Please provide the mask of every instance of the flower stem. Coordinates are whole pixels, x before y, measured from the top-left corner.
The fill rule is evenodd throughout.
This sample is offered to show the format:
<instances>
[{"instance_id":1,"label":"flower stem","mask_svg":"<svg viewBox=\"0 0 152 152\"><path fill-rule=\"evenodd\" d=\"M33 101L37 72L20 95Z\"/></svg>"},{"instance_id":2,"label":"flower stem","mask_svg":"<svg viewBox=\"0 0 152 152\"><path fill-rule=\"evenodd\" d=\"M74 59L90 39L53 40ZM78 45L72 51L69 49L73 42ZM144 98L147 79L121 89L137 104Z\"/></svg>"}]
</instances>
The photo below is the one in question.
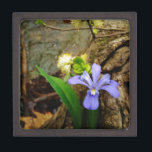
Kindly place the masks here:
<instances>
[{"instance_id":1,"label":"flower stem","mask_svg":"<svg viewBox=\"0 0 152 152\"><path fill-rule=\"evenodd\" d=\"M88 113L88 123L89 129L96 129L98 117L99 115L99 109L95 110L89 110Z\"/></svg>"}]
</instances>

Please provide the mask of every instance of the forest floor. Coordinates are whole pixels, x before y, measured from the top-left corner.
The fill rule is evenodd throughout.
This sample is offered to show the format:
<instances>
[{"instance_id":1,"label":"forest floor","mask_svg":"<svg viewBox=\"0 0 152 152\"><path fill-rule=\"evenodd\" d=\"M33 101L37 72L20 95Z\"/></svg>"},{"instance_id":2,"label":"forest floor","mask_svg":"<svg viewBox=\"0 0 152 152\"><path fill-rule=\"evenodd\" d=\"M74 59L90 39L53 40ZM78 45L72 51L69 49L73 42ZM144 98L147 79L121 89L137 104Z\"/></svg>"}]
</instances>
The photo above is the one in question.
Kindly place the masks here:
<instances>
[{"instance_id":1,"label":"forest floor","mask_svg":"<svg viewBox=\"0 0 152 152\"><path fill-rule=\"evenodd\" d=\"M88 42L87 41L88 45L79 51L77 55L81 55L87 53L89 63L96 63L101 65L102 69L102 74L109 73L112 79L120 83L118 88L121 94L120 98L116 99L112 98L109 94L104 91L101 91L102 96L99 97L100 103L100 115L98 123L98 128L121 129L129 127L130 112L129 91L129 58L130 54L129 43L129 29L128 22L125 21L119 24L113 21L109 22L107 20L106 28L110 28L107 30L103 30L97 34L97 38L92 41ZM72 120L65 106L49 84L43 77L39 76L35 78L31 78L27 81L24 81L25 77L24 73L27 73L27 68L24 67L22 79L23 81L22 87L21 106L21 126L26 129L51 128L68 128L66 129L74 128ZM77 85L73 87L73 88L80 99L81 103L85 96L87 89L81 85ZM53 75L58 77L62 77L60 71L56 71ZM87 125L85 123L85 117L83 127L83 128L87 128ZM127 27L127 31L124 32L120 31ZM115 26L114 28L119 30L110 30L113 26ZM22 44L22 48L23 50L27 47ZM23 60L28 57L23 56ZM22 63L29 62L30 61L25 61ZM85 110L83 115L85 116ZM111 23L113 25L111 28Z\"/></svg>"}]
</instances>

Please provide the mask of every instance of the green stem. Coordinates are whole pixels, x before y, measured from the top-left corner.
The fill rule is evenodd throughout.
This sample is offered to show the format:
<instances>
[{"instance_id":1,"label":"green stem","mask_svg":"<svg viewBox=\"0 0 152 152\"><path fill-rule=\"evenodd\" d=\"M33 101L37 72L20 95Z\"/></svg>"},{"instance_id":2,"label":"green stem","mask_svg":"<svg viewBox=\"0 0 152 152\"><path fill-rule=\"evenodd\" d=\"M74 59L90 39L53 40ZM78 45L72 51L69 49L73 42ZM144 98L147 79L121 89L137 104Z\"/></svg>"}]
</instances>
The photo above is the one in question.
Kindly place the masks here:
<instances>
[{"instance_id":1,"label":"green stem","mask_svg":"<svg viewBox=\"0 0 152 152\"><path fill-rule=\"evenodd\" d=\"M95 110L89 110L88 113L88 123L89 129L95 129L97 125L97 122L99 114L99 109Z\"/></svg>"}]
</instances>

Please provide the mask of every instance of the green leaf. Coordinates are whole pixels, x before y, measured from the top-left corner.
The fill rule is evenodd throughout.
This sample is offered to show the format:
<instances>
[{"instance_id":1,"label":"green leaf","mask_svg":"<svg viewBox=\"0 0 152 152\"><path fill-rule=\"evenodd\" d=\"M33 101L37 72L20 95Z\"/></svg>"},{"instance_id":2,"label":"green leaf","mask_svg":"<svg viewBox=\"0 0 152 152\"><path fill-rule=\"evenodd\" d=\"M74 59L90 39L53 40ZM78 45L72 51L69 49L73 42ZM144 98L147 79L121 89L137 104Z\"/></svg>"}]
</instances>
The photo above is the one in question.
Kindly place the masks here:
<instances>
[{"instance_id":1,"label":"green leaf","mask_svg":"<svg viewBox=\"0 0 152 152\"><path fill-rule=\"evenodd\" d=\"M79 75L83 73L84 70L82 69L81 65L77 64L75 64L74 63L73 68L74 73L79 74Z\"/></svg>"},{"instance_id":2,"label":"green leaf","mask_svg":"<svg viewBox=\"0 0 152 152\"><path fill-rule=\"evenodd\" d=\"M85 70L86 71L90 74L91 74L91 66L90 65L85 63L85 61L81 58L83 57L76 57L73 61L74 65L73 63L73 69L74 73L78 74L82 74Z\"/></svg>"},{"instance_id":3,"label":"green leaf","mask_svg":"<svg viewBox=\"0 0 152 152\"><path fill-rule=\"evenodd\" d=\"M90 129L95 129L97 125L97 121L99 116L99 108L96 110L88 110L88 124Z\"/></svg>"},{"instance_id":4,"label":"green leaf","mask_svg":"<svg viewBox=\"0 0 152 152\"><path fill-rule=\"evenodd\" d=\"M94 25L92 20L89 20L90 25L93 26Z\"/></svg>"},{"instance_id":5,"label":"green leaf","mask_svg":"<svg viewBox=\"0 0 152 152\"><path fill-rule=\"evenodd\" d=\"M95 35L98 34L98 29L93 29L93 32Z\"/></svg>"},{"instance_id":6,"label":"green leaf","mask_svg":"<svg viewBox=\"0 0 152 152\"><path fill-rule=\"evenodd\" d=\"M102 27L104 23L104 21L102 20L92 20L94 28L95 27L102 28Z\"/></svg>"},{"instance_id":7,"label":"green leaf","mask_svg":"<svg viewBox=\"0 0 152 152\"><path fill-rule=\"evenodd\" d=\"M71 87L71 86L61 79L53 76L48 75L45 71L43 71L40 67L36 66L36 67L42 76L45 77L46 81L47 79L48 81L53 88L62 100L66 106L68 110L69 111L73 121L74 125L74 127L78 129L81 128L82 122L82 108L80 104L80 102L77 96L74 91Z\"/></svg>"},{"instance_id":8,"label":"green leaf","mask_svg":"<svg viewBox=\"0 0 152 152\"><path fill-rule=\"evenodd\" d=\"M35 24L39 24L45 26L46 24L41 20L37 20L36 19Z\"/></svg>"},{"instance_id":9,"label":"green leaf","mask_svg":"<svg viewBox=\"0 0 152 152\"><path fill-rule=\"evenodd\" d=\"M78 64L85 63L83 59L80 57L76 57L73 61L74 64Z\"/></svg>"},{"instance_id":10,"label":"green leaf","mask_svg":"<svg viewBox=\"0 0 152 152\"><path fill-rule=\"evenodd\" d=\"M86 64L85 67L86 73L87 71L90 75L92 72L92 70L90 65L88 64Z\"/></svg>"}]
</instances>

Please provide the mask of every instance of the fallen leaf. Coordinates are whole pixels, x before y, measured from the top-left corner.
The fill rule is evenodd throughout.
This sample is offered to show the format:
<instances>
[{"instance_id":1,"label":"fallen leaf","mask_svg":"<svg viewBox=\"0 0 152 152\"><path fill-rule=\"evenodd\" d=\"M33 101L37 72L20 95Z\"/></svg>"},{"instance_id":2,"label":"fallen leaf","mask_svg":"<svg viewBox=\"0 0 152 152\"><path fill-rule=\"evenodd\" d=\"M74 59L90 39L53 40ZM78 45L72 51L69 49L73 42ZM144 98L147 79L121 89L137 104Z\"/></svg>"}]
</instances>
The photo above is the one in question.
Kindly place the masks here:
<instances>
[{"instance_id":1,"label":"fallen leaf","mask_svg":"<svg viewBox=\"0 0 152 152\"><path fill-rule=\"evenodd\" d=\"M24 122L25 123L24 128L25 129L36 129L40 128L43 124L53 116L53 114L49 112L45 113L45 114L37 112L37 111L32 110L32 111L36 116L36 118L30 116L20 117L20 120Z\"/></svg>"}]
</instances>

